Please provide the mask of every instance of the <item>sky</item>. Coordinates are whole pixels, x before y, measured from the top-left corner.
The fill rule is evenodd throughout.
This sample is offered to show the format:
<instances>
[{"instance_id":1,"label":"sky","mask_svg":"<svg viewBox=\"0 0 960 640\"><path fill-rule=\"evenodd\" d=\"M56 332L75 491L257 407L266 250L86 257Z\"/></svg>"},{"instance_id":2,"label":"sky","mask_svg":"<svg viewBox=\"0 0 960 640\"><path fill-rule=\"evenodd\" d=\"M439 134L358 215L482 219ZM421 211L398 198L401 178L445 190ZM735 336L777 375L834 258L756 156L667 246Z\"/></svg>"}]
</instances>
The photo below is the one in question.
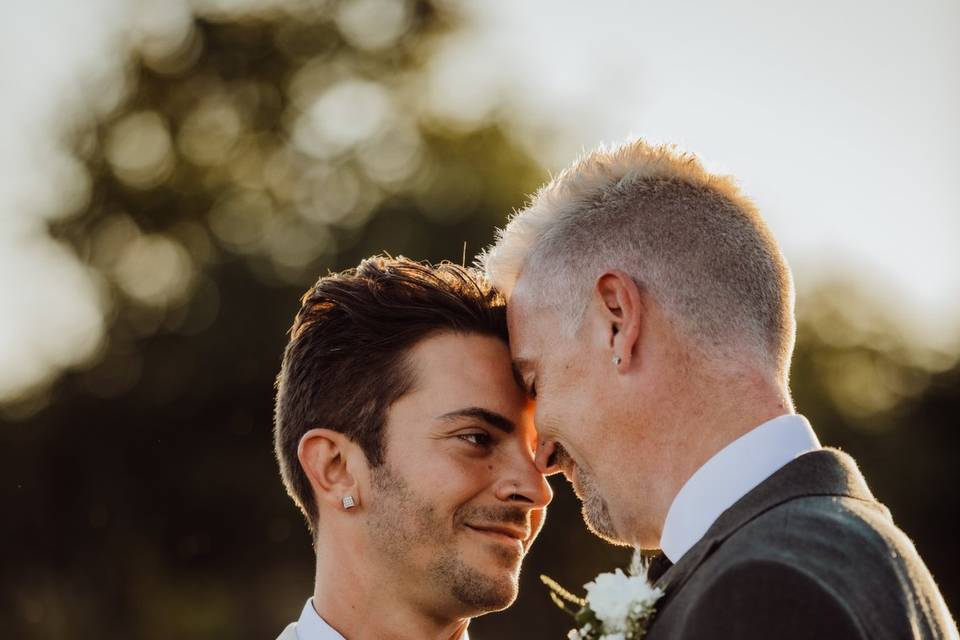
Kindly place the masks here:
<instances>
[{"instance_id":1,"label":"sky","mask_svg":"<svg viewBox=\"0 0 960 640\"><path fill-rule=\"evenodd\" d=\"M932 347L956 349L960 335L960 179L960 4L954 0L765 2L575 2L487 0L454 3L464 15L464 27L442 43L427 72L427 87L436 116L470 123L494 116L505 119L530 151L551 171L558 171L584 150L633 137L673 144L698 154L710 170L733 175L760 207L793 266L800 296L828 276L852 277L898 319L912 339ZM44 237L44 222L70 211L63 202L82 202L87 184L57 142L70 106L96 99L101 110L120 96L88 95L88 78L119 73L124 35L139 26L131 7L183 7L183 1L35 0L0 5L0 301L0 400L48 380L50 372L90 357L101 345L106 301L99 284L70 254Z\"/></svg>"},{"instance_id":2,"label":"sky","mask_svg":"<svg viewBox=\"0 0 960 640\"><path fill-rule=\"evenodd\" d=\"M0 3L0 236L0 401L32 388L42 387L53 372L90 357L102 343L104 300L98 284L68 250L48 240L46 222L70 212L70 203L81 202L88 187L80 170L60 146L60 136L74 124L67 116L80 101L91 99L83 84L91 74L104 73L117 65L116 39L124 22L119 1L96 0L80 3L69 0L40 0L28 3Z\"/></svg>"},{"instance_id":3,"label":"sky","mask_svg":"<svg viewBox=\"0 0 960 640\"><path fill-rule=\"evenodd\" d=\"M960 4L954 0L920 0L912 3L831 1L620 2L564 3L544 0L464 2L468 27L437 58L435 92L445 114L482 114L504 96L519 131L551 170L559 170L583 150L633 137L673 144L698 154L709 170L732 175L758 204L792 264L801 295L827 277L848 274L876 296L916 339L934 346L954 345L960 331L960 48ZM445 89L460 84L460 92Z\"/></svg>"}]
</instances>

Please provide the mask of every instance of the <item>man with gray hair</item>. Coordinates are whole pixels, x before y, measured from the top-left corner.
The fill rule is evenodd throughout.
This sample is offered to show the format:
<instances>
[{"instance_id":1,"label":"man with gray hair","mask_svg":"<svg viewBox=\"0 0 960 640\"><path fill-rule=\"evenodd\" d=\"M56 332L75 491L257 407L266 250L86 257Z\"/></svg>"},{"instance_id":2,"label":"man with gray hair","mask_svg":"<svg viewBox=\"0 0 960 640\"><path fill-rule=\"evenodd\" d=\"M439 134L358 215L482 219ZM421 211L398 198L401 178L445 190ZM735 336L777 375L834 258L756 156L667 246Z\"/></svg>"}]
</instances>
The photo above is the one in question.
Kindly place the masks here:
<instances>
[{"instance_id":1,"label":"man with gray hair","mask_svg":"<svg viewBox=\"0 0 960 640\"><path fill-rule=\"evenodd\" d=\"M544 473L563 471L582 500L584 520L596 534L613 543L663 551L650 568L650 577L665 591L647 638L957 638L957 628L932 577L910 541L871 494L853 459L839 451L822 447L807 420L794 413L788 382L795 332L793 282L783 254L756 209L730 179L709 174L693 156L636 142L589 154L541 189L510 221L480 260L492 282L507 296L511 349L516 369L536 402L537 464Z\"/></svg>"}]
</instances>

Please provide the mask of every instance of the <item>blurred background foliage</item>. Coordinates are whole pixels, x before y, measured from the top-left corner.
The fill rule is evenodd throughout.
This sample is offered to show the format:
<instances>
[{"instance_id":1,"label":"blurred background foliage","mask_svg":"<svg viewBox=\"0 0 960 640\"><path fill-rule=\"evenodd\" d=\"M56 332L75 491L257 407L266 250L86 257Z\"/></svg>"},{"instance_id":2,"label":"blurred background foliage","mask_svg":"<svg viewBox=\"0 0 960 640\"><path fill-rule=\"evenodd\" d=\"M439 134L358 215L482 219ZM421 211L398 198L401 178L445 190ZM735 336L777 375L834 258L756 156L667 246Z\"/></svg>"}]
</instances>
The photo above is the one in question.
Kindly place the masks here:
<instances>
[{"instance_id":1,"label":"blurred background foliage","mask_svg":"<svg viewBox=\"0 0 960 640\"><path fill-rule=\"evenodd\" d=\"M493 238L493 230L547 175L496 121L466 126L430 114L420 74L438 38L457 28L457 15L442 2L357 2L195 3L190 10L145 14L122 78L90 86L101 107L68 140L83 169L74 212L51 223L49 233L77 256L97 282L107 335L85 364L64 372L49 389L38 389L0 404L0 487L6 514L0 533L4 553L0 595L0 629L4 638L272 638L297 615L312 587L313 558L306 529L279 482L271 445L272 384L299 296L318 276L384 250L421 259L467 261ZM875 492L915 541L954 610L960 599L960 572L952 556L957 507L956 416L960 411L960 368L954 355L923 351L907 343L857 286L838 281L800 301L800 335L793 376L797 408L811 419L825 443L843 448L859 460ZM550 603L536 576L546 572L567 585L581 585L599 571L627 563L627 553L594 539L580 522L578 505L564 481L552 478L557 494L545 529L527 562L519 602L506 612L478 619L471 628L474 638L563 637L569 623Z\"/></svg>"}]
</instances>

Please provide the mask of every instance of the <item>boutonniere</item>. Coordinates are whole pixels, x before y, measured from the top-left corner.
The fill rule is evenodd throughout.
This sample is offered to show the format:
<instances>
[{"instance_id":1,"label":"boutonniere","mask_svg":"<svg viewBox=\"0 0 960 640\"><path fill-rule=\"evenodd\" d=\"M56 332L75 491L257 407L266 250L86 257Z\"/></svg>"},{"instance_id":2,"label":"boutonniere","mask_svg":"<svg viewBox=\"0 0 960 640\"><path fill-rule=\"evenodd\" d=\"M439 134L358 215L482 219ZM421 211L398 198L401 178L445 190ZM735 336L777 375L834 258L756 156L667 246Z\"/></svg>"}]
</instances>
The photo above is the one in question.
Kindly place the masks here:
<instances>
[{"instance_id":1,"label":"boutonniere","mask_svg":"<svg viewBox=\"0 0 960 640\"><path fill-rule=\"evenodd\" d=\"M542 580L550 590L551 599L563 610L574 618L577 627L568 633L569 640L639 640L644 637L655 610L655 604L664 594L663 590L652 586L646 578L647 569L637 551L631 563L629 575L618 569L611 573L603 573L585 585L586 598L575 596L549 577L541 576Z\"/></svg>"}]
</instances>

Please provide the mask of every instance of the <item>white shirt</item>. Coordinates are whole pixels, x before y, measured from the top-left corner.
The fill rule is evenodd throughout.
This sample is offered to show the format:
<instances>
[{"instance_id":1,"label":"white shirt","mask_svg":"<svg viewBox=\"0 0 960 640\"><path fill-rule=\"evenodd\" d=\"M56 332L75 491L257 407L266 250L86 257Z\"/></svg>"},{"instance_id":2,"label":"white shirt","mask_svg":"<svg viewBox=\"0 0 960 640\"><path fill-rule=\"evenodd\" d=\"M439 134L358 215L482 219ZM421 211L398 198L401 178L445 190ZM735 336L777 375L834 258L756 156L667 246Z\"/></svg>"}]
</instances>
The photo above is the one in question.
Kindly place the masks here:
<instances>
[{"instance_id":1,"label":"white shirt","mask_svg":"<svg viewBox=\"0 0 960 640\"><path fill-rule=\"evenodd\" d=\"M661 540L661 549L674 564L699 541L722 513L770 476L798 456L822 448L808 421L803 416L790 414L777 417L762 424L721 449L693 474L676 495L667 513Z\"/></svg>"},{"instance_id":2,"label":"white shirt","mask_svg":"<svg viewBox=\"0 0 960 640\"><path fill-rule=\"evenodd\" d=\"M343 636L327 624L317 612L313 604L313 599L312 597L306 602L295 628L296 635L299 640L346 640ZM470 640L466 630L460 640Z\"/></svg>"},{"instance_id":3,"label":"white shirt","mask_svg":"<svg viewBox=\"0 0 960 640\"><path fill-rule=\"evenodd\" d=\"M345 640L343 636L327 624L317 612L313 604L313 599L311 596L306 602L296 626L295 630L299 640Z\"/></svg>"}]
</instances>

